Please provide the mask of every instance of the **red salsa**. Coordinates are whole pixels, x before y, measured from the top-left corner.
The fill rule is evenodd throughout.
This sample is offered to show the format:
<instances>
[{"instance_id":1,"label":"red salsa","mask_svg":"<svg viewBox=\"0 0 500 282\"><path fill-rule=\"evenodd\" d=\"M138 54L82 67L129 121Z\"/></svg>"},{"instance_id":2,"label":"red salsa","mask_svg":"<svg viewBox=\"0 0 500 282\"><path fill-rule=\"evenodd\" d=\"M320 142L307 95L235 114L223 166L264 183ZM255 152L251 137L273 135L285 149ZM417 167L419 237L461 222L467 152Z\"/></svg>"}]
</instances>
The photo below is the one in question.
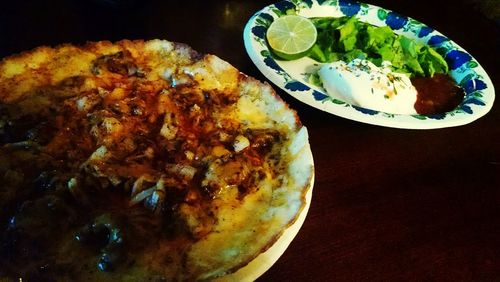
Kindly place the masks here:
<instances>
[{"instance_id":1,"label":"red salsa","mask_svg":"<svg viewBox=\"0 0 500 282\"><path fill-rule=\"evenodd\" d=\"M462 88L460 88L450 76L446 74L436 74L432 77L415 77L410 79L417 91L417 99L414 107L418 114L429 115L443 113L453 110L463 101L464 96L464 92Z\"/></svg>"}]
</instances>

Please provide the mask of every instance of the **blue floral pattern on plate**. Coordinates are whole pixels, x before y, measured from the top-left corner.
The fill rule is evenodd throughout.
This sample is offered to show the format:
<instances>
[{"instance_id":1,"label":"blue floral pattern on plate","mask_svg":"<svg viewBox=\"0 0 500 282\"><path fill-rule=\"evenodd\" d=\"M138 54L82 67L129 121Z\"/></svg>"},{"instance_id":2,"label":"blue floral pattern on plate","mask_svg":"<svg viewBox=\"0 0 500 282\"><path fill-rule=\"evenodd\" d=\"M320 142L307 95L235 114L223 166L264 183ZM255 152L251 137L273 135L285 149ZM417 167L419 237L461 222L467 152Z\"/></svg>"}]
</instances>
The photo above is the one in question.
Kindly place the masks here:
<instances>
[{"instance_id":1,"label":"blue floral pattern on plate","mask_svg":"<svg viewBox=\"0 0 500 282\"><path fill-rule=\"evenodd\" d=\"M342 13L347 16L351 16L355 15L360 11L361 7L360 3L346 0L339 0L339 6Z\"/></svg>"},{"instance_id":2,"label":"blue floral pattern on plate","mask_svg":"<svg viewBox=\"0 0 500 282\"><path fill-rule=\"evenodd\" d=\"M265 76L275 84L294 97L307 104L327 112L346 118L362 122L390 127L423 129L438 128L467 124L484 115L491 109L495 97L492 82L484 70L474 58L462 48L442 34L422 23L393 11L360 2L345 0L286 0L266 7L254 15L248 22L244 31L245 47L251 59ZM450 74L465 91L466 96L461 104L454 110L447 113L426 116L422 115L399 115L376 111L349 104L336 98L331 97L322 89L308 83L306 78L311 71L310 67L317 63L308 58L304 58L294 61L283 61L276 59L268 48L265 36L268 27L274 20L288 14L296 14L308 17L319 16L355 16L362 20L378 26L387 25L397 33L402 33L416 40L427 44L444 56L451 70Z\"/></svg>"}]
</instances>

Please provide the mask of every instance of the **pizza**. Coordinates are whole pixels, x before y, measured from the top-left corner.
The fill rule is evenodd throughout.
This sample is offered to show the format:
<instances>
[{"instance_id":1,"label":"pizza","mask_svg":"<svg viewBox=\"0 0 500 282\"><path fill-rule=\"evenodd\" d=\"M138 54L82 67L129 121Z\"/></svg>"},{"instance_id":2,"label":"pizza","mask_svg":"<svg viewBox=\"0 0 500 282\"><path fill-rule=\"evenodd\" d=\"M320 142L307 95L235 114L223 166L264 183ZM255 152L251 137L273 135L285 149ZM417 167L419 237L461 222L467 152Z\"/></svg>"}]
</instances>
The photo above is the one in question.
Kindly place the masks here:
<instances>
[{"instance_id":1,"label":"pizza","mask_svg":"<svg viewBox=\"0 0 500 282\"><path fill-rule=\"evenodd\" d=\"M296 114L268 85L246 75L216 56L200 54L186 45L163 40L135 41L124 40L114 43L107 41L39 48L3 59L0 64L0 204L0 277L14 279L76 281L118 281L209 280L235 272L266 251L295 220L305 206L305 196L311 185L314 172L306 128L300 122Z\"/></svg>"}]
</instances>

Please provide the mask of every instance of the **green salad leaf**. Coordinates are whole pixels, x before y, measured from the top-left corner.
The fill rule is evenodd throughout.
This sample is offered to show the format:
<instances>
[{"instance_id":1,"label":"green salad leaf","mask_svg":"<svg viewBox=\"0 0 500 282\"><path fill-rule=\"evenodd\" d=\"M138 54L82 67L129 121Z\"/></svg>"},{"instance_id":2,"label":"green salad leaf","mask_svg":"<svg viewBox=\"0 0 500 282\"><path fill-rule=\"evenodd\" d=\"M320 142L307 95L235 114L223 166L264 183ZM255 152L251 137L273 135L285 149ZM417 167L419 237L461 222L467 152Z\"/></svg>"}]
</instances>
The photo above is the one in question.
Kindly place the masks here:
<instances>
[{"instance_id":1,"label":"green salad leaf","mask_svg":"<svg viewBox=\"0 0 500 282\"><path fill-rule=\"evenodd\" d=\"M391 62L391 67L394 72L404 73L410 76L432 76L436 73L448 73L448 66L445 60L440 54L430 47L405 36L396 34L387 26L378 27L364 22L359 21L355 16L335 18L331 17L311 18L317 29L318 33L317 40L309 55L312 59L323 63L341 60L349 62L357 58L366 59L380 67L383 61Z\"/></svg>"},{"instance_id":2,"label":"green salad leaf","mask_svg":"<svg viewBox=\"0 0 500 282\"><path fill-rule=\"evenodd\" d=\"M344 51L351 51L355 49L357 41L358 27L356 18L352 17L348 20L348 21L341 26L339 27L340 35L339 42L342 44Z\"/></svg>"}]
</instances>

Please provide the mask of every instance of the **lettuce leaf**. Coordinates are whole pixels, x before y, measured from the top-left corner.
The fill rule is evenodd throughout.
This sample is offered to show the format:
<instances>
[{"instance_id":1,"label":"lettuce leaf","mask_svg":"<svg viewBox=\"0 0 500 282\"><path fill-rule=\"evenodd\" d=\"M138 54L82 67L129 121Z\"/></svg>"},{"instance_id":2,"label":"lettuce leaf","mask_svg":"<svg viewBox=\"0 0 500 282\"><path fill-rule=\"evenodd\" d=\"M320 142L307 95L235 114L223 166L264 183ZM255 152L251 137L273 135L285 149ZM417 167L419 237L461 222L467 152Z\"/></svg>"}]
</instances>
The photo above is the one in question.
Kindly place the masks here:
<instances>
[{"instance_id":1,"label":"lettuce leaf","mask_svg":"<svg viewBox=\"0 0 500 282\"><path fill-rule=\"evenodd\" d=\"M350 51L354 50L358 39L357 37L358 33L357 19L355 17L351 17L346 23L339 28L340 34L339 40L343 46L343 50L347 52Z\"/></svg>"},{"instance_id":2,"label":"lettuce leaf","mask_svg":"<svg viewBox=\"0 0 500 282\"><path fill-rule=\"evenodd\" d=\"M424 75L424 71L421 66L419 62L419 57L420 51L423 45L417 44L416 41L410 39L404 36L399 36L399 42L403 52L404 64L408 71L417 75L422 76Z\"/></svg>"},{"instance_id":3,"label":"lettuce leaf","mask_svg":"<svg viewBox=\"0 0 500 282\"><path fill-rule=\"evenodd\" d=\"M422 49L424 49L419 56L419 61L425 70L425 76L432 76L436 73L447 73L449 70L448 65L444 58L436 51L428 46L426 46Z\"/></svg>"},{"instance_id":4,"label":"lettuce leaf","mask_svg":"<svg viewBox=\"0 0 500 282\"><path fill-rule=\"evenodd\" d=\"M388 26L378 27L373 26L369 25L366 29L367 37L366 47L375 52L382 47L387 45L391 45L395 40L396 36L392 30Z\"/></svg>"},{"instance_id":5,"label":"lettuce leaf","mask_svg":"<svg viewBox=\"0 0 500 282\"><path fill-rule=\"evenodd\" d=\"M436 73L447 73L449 69L445 60L440 54L430 47L405 36L396 34L387 26L378 27L370 24L359 21L355 16L335 18L331 17L313 18L312 20L316 27L318 32L318 37L315 46L313 47L309 56L315 60L323 63L341 60L349 62L356 58L367 59L380 67L383 61L391 62L391 67L393 71L407 74L411 76L432 76Z\"/></svg>"}]
</instances>

